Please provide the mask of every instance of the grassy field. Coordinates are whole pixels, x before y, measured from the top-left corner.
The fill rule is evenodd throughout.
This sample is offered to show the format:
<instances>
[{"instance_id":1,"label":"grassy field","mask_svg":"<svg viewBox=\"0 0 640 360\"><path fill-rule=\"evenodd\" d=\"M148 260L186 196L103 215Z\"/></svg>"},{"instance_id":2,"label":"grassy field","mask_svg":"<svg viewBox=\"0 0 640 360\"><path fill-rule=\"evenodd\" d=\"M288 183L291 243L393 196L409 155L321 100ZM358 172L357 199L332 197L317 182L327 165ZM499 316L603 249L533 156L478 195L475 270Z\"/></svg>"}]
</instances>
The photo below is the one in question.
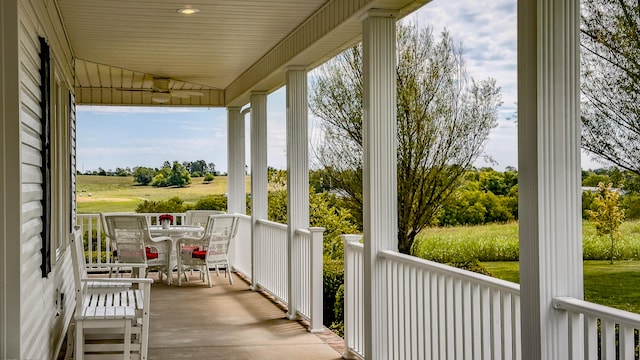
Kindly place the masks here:
<instances>
[{"instance_id":1,"label":"grassy field","mask_svg":"<svg viewBox=\"0 0 640 360\"><path fill-rule=\"evenodd\" d=\"M144 200L166 200L177 195L188 204L194 204L200 199L209 195L223 194L227 193L227 176L217 176L214 181L208 184L203 183L203 178L193 178L193 183L183 188L157 188L150 186L140 186L135 184L132 177L106 176L78 175L77 180L78 213L94 213L116 211L134 211L137 205ZM247 179L247 192L250 188L249 177Z\"/></svg>"},{"instance_id":2,"label":"grassy field","mask_svg":"<svg viewBox=\"0 0 640 360\"><path fill-rule=\"evenodd\" d=\"M640 313L640 262L636 261L617 261L612 265L605 261L584 261L584 294L585 300L620 309L637 313ZM506 280L514 282L519 282L519 266L518 262L484 262L483 264L490 271L493 276Z\"/></svg>"},{"instance_id":3,"label":"grassy field","mask_svg":"<svg viewBox=\"0 0 640 360\"><path fill-rule=\"evenodd\" d=\"M616 260L612 265L606 260L610 244L608 238L597 236L593 224L587 221L583 221L583 242L584 270L584 294L585 300L640 314L640 260L640 224L640 220L624 221L621 227L622 241L618 245L617 258L626 260ZM422 232L414 248L416 255L444 263L476 258L480 260L493 276L512 282L519 283L518 242L518 223L492 224L480 226L468 226L428 229Z\"/></svg>"}]
</instances>

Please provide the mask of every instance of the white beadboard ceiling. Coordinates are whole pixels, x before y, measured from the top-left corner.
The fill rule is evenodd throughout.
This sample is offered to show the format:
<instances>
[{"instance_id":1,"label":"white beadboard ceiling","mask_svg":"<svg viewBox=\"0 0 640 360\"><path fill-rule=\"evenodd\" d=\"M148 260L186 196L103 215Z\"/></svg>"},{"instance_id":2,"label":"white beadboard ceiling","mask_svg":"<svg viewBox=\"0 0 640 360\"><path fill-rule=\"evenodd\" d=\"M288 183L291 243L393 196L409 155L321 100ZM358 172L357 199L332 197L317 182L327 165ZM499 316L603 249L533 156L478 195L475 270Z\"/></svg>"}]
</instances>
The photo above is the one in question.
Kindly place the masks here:
<instances>
[{"instance_id":1,"label":"white beadboard ceiling","mask_svg":"<svg viewBox=\"0 0 640 360\"><path fill-rule=\"evenodd\" d=\"M169 104L191 106L240 106L247 103L250 90L272 91L283 84L285 67L289 65L317 66L361 37L361 16L366 10L374 8L399 10L399 16L403 16L425 4L428 0L218 0L200 0L196 2L181 0L53 0L61 17L74 56L76 77L75 83L76 99L79 104L136 105L152 105L151 92L127 90L152 90L154 78L170 78L169 90L192 90L201 95L189 97L174 97ZM196 8L200 11L193 15L182 15L176 10L186 6Z\"/></svg>"}]
</instances>

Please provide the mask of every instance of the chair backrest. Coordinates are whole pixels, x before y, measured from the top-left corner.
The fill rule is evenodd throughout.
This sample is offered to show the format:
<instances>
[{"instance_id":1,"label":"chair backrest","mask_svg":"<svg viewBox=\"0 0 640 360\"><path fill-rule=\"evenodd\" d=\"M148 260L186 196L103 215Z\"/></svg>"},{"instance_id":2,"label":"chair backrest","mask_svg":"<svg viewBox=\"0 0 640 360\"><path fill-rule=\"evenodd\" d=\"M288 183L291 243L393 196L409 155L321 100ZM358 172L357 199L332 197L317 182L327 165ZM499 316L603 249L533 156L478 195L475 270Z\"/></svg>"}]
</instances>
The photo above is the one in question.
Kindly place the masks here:
<instances>
[{"instance_id":1,"label":"chair backrest","mask_svg":"<svg viewBox=\"0 0 640 360\"><path fill-rule=\"evenodd\" d=\"M204 231L204 238L208 238L208 243L206 259L209 262L221 261L226 260L232 239L235 237L238 227L238 216L236 215L222 214L224 215L210 215Z\"/></svg>"},{"instance_id":2,"label":"chair backrest","mask_svg":"<svg viewBox=\"0 0 640 360\"><path fill-rule=\"evenodd\" d=\"M209 210L187 210L186 213L185 225L205 226L208 222L209 216L214 215L225 214L225 211Z\"/></svg>"},{"instance_id":3,"label":"chair backrest","mask_svg":"<svg viewBox=\"0 0 640 360\"><path fill-rule=\"evenodd\" d=\"M145 244L145 240L150 237L147 219L144 215L136 214L105 214L104 217L108 233L112 235L115 241L118 253L118 258L120 263L146 263Z\"/></svg>"}]
</instances>

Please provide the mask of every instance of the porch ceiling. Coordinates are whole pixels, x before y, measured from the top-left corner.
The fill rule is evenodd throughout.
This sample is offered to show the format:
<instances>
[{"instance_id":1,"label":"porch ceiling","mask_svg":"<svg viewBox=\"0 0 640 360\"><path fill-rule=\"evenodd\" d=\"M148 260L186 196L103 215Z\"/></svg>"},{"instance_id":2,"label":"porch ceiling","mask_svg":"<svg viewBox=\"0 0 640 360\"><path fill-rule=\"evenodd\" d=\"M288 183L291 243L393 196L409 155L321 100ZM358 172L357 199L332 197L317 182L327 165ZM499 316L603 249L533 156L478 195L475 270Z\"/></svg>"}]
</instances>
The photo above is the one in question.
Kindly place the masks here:
<instances>
[{"instance_id":1,"label":"porch ceiling","mask_svg":"<svg viewBox=\"0 0 640 360\"><path fill-rule=\"evenodd\" d=\"M76 103L83 104L128 105L158 105L152 101L153 78L171 78L167 90L190 90L199 94L194 96L176 91L168 104L191 106L241 106L247 103L250 90L273 91L284 83L284 68L289 65L307 65L311 68L318 65L359 39L361 34L360 15L369 9L375 8L400 10L401 17L425 4L429 0L298 0L209 0L190 3L184 0L53 0L57 7L73 52L76 76L75 83ZM187 5L197 8L199 12L193 15L184 15L176 12Z\"/></svg>"}]
</instances>

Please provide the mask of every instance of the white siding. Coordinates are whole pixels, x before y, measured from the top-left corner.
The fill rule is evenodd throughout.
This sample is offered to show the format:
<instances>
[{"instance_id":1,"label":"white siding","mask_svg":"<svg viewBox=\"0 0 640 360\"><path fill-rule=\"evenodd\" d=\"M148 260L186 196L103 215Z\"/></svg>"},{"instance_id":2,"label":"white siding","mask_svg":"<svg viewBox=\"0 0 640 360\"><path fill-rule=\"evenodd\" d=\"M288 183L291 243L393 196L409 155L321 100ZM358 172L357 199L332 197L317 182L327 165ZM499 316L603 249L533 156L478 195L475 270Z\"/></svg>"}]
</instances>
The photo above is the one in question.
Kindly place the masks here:
<instances>
[{"instance_id":1,"label":"white siding","mask_svg":"<svg viewBox=\"0 0 640 360\"><path fill-rule=\"evenodd\" d=\"M55 5L48 0L33 1L19 0L19 43L20 119L20 153L21 195L20 300L20 359L53 359L62 342L73 311L73 290L72 274L68 247L63 249L52 262L52 270L47 278L41 278L41 237L42 223L40 217L42 213L41 199L43 195L40 150L42 145L40 138L41 130L39 56L40 49L38 36L44 36L51 47L51 65L52 73L56 71L67 89L72 82L71 56L55 12ZM70 218L71 214L60 214L61 210L69 213L75 208L69 197L55 197L56 193L65 194L64 190L69 188L68 180L75 181L70 170L63 181L56 181L52 173L52 200L58 198L62 205L52 204L52 218ZM52 144L65 144L70 141L70 149L75 152L75 141L68 138L54 139L57 135L71 133L71 137L75 137L75 124L71 124L70 131L60 131L56 128L51 128ZM53 150L51 155L58 154L58 159L52 157L52 168L62 161L72 164L63 166L75 170L73 156ZM52 234L52 246L59 242L61 237L66 238L67 229L61 228L57 232L54 227ZM52 120L52 126L66 126L64 121L57 123ZM59 306L60 293L64 293L64 302ZM65 102L68 96L62 96ZM54 107L50 110L55 115ZM71 188L76 189L72 182ZM69 121L74 121L73 115Z\"/></svg>"}]
</instances>

